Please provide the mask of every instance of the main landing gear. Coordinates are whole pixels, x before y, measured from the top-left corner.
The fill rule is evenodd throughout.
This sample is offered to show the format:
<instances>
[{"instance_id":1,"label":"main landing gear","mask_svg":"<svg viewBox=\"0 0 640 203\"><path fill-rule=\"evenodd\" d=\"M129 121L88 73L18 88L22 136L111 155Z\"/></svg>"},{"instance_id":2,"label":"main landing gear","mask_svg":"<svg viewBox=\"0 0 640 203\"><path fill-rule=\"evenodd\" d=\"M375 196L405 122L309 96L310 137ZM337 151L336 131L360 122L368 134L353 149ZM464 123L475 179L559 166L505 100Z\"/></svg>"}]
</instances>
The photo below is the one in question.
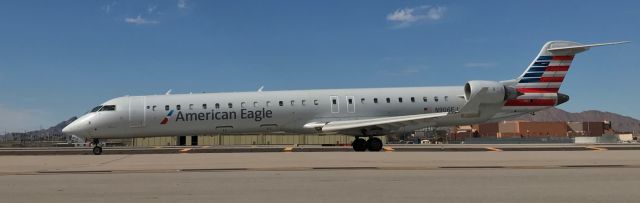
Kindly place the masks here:
<instances>
[{"instance_id":1,"label":"main landing gear","mask_svg":"<svg viewBox=\"0 0 640 203\"><path fill-rule=\"evenodd\" d=\"M363 138L356 137L356 139L352 142L352 146L354 150L355 151L359 151L359 152L368 150L371 151L381 151L383 147L383 143L382 140L376 137L371 137L370 136L368 140L361 139Z\"/></svg>"},{"instance_id":2,"label":"main landing gear","mask_svg":"<svg viewBox=\"0 0 640 203\"><path fill-rule=\"evenodd\" d=\"M98 155L102 154L102 150L103 151L101 146L100 145L99 139L96 138L92 140L91 144L94 146L92 151L94 155Z\"/></svg>"}]
</instances>

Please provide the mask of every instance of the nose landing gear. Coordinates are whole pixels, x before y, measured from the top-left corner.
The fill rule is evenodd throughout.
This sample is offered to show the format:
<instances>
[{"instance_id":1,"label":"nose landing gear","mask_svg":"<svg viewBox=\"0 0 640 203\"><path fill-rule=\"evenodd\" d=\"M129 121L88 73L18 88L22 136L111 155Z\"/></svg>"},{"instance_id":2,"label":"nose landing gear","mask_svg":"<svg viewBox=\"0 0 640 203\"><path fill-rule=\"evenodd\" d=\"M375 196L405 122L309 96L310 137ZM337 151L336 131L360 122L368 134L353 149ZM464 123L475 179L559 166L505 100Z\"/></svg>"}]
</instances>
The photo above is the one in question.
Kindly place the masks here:
<instances>
[{"instance_id":1,"label":"nose landing gear","mask_svg":"<svg viewBox=\"0 0 640 203\"><path fill-rule=\"evenodd\" d=\"M383 147L383 143L382 140L376 137L371 137L370 136L368 140L361 139L363 138L356 137L356 139L352 142L352 146L354 150L360 152L368 150L371 151L381 151Z\"/></svg>"},{"instance_id":2,"label":"nose landing gear","mask_svg":"<svg viewBox=\"0 0 640 203\"><path fill-rule=\"evenodd\" d=\"M97 139L92 139L94 140L90 143L94 146L92 151L94 155L98 155L102 154L102 150L103 151L101 146L100 145L99 139L95 138Z\"/></svg>"}]
</instances>

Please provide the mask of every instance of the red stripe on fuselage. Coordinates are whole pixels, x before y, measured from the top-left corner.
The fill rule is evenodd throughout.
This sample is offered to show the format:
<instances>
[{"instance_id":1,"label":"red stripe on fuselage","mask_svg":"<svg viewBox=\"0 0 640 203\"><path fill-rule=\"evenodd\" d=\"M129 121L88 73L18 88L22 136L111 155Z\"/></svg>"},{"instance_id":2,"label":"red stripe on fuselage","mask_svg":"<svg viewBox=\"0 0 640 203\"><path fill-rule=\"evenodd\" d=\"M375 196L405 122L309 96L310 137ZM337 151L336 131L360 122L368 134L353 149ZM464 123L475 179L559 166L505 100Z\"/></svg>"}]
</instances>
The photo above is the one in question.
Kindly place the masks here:
<instances>
[{"instance_id":1,"label":"red stripe on fuselage","mask_svg":"<svg viewBox=\"0 0 640 203\"><path fill-rule=\"evenodd\" d=\"M559 88L517 88L517 92L518 91L522 93L557 93L559 90Z\"/></svg>"},{"instance_id":2,"label":"red stripe on fuselage","mask_svg":"<svg viewBox=\"0 0 640 203\"><path fill-rule=\"evenodd\" d=\"M564 77L541 77L540 80L540 82L563 82Z\"/></svg>"},{"instance_id":3,"label":"red stripe on fuselage","mask_svg":"<svg viewBox=\"0 0 640 203\"><path fill-rule=\"evenodd\" d=\"M547 66L549 67L545 68L545 71L567 71L569 70L569 66Z\"/></svg>"},{"instance_id":4,"label":"red stripe on fuselage","mask_svg":"<svg viewBox=\"0 0 640 203\"><path fill-rule=\"evenodd\" d=\"M506 101L505 106L553 106L556 104L556 100L552 99L512 99Z\"/></svg>"},{"instance_id":5,"label":"red stripe on fuselage","mask_svg":"<svg viewBox=\"0 0 640 203\"><path fill-rule=\"evenodd\" d=\"M165 124L168 123L169 119L168 121L168 118L164 118L161 122L161 124Z\"/></svg>"},{"instance_id":6,"label":"red stripe on fuselage","mask_svg":"<svg viewBox=\"0 0 640 203\"><path fill-rule=\"evenodd\" d=\"M567 56L554 56L553 55L552 60L573 60L574 56L575 55L569 55Z\"/></svg>"}]
</instances>

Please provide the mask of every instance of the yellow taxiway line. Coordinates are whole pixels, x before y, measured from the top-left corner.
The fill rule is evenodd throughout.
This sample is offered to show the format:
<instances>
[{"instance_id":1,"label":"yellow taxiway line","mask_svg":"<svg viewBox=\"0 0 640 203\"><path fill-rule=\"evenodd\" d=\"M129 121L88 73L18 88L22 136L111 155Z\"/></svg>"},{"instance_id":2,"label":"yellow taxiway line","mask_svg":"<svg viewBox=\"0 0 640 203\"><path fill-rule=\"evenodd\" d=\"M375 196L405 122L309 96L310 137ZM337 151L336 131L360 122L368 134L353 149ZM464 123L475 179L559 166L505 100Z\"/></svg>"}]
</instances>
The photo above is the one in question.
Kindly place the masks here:
<instances>
[{"instance_id":1,"label":"yellow taxiway line","mask_svg":"<svg viewBox=\"0 0 640 203\"><path fill-rule=\"evenodd\" d=\"M606 151L609 149L598 147L592 146L588 146L585 148L591 149L595 151Z\"/></svg>"}]
</instances>

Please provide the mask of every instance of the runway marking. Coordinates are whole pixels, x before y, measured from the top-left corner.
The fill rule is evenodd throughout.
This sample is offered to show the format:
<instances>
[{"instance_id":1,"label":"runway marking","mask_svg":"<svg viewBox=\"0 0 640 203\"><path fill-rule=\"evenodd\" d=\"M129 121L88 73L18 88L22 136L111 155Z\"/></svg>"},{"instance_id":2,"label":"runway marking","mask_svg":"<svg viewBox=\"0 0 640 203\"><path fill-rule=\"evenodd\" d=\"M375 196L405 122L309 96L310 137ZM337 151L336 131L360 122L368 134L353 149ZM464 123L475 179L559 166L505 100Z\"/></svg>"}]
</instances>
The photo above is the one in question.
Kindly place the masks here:
<instances>
[{"instance_id":1,"label":"runway marking","mask_svg":"<svg viewBox=\"0 0 640 203\"><path fill-rule=\"evenodd\" d=\"M293 151L293 147L287 147L283 149L285 150L283 151L288 152L292 152Z\"/></svg>"},{"instance_id":2,"label":"runway marking","mask_svg":"<svg viewBox=\"0 0 640 203\"><path fill-rule=\"evenodd\" d=\"M180 153L186 153L192 149L193 148L185 148L181 150L180 149Z\"/></svg>"},{"instance_id":3,"label":"runway marking","mask_svg":"<svg viewBox=\"0 0 640 203\"><path fill-rule=\"evenodd\" d=\"M47 174L70 174L87 173L111 173L114 171L108 170L90 170L88 171L38 171L38 173Z\"/></svg>"},{"instance_id":4,"label":"runway marking","mask_svg":"<svg viewBox=\"0 0 640 203\"><path fill-rule=\"evenodd\" d=\"M488 147L484 148L486 149L493 152L500 152L504 150L492 147Z\"/></svg>"},{"instance_id":5,"label":"runway marking","mask_svg":"<svg viewBox=\"0 0 640 203\"><path fill-rule=\"evenodd\" d=\"M446 169L494 169L505 168L509 168L505 166L442 166L437 168Z\"/></svg>"},{"instance_id":6,"label":"runway marking","mask_svg":"<svg viewBox=\"0 0 640 203\"><path fill-rule=\"evenodd\" d=\"M598 147L592 146L588 146L584 148L591 149L594 151L606 151L609 149Z\"/></svg>"},{"instance_id":7,"label":"runway marking","mask_svg":"<svg viewBox=\"0 0 640 203\"><path fill-rule=\"evenodd\" d=\"M180 169L177 171L186 172L202 172L219 171L243 171L250 170L247 168L212 168L210 169Z\"/></svg>"},{"instance_id":8,"label":"runway marking","mask_svg":"<svg viewBox=\"0 0 640 203\"><path fill-rule=\"evenodd\" d=\"M313 167L310 169L317 170L368 170L379 169L381 168L375 167Z\"/></svg>"},{"instance_id":9,"label":"runway marking","mask_svg":"<svg viewBox=\"0 0 640 203\"><path fill-rule=\"evenodd\" d=\"M391 147L385 147L382 149L386 152L392 152L396 150Z\"/></svg>"},{"instance_id":10,"label":"runway marking","mask_svg":"<svg viewBox=\"0 0 640 203\"><path fill-rule=\"evenodd\" d=\"M608 168L613 167L627 167L627 165L565 165L560 167L575 168L582 168L599 167L604 167Z\"/></svg>"},{"instance_id":11,"label":"runway marking","mask_svg":"<svg viewBox=\"0 0 640 203\"><path fill-rule=\"evenodd\" d=\"M600 168L640 168L640 165L626 165L605 164L601 165L546 165L538 166L530 165L508 166L491 165L485 166L405 166L382 167L360 166L330 167L281 167L259 168L214 168L170 169L147 169L125 170L66 170L58 171L54 170L50 171L35 171L13 172L0 172L0 176L23 175L51 175L74 174L120 174L143 173L165 173L210 172L241 172L264 171L317 171L340 170L524 170L529 170L534 169L538 170L551 169L577 169Z\"/></svg>"}]
</instances>

